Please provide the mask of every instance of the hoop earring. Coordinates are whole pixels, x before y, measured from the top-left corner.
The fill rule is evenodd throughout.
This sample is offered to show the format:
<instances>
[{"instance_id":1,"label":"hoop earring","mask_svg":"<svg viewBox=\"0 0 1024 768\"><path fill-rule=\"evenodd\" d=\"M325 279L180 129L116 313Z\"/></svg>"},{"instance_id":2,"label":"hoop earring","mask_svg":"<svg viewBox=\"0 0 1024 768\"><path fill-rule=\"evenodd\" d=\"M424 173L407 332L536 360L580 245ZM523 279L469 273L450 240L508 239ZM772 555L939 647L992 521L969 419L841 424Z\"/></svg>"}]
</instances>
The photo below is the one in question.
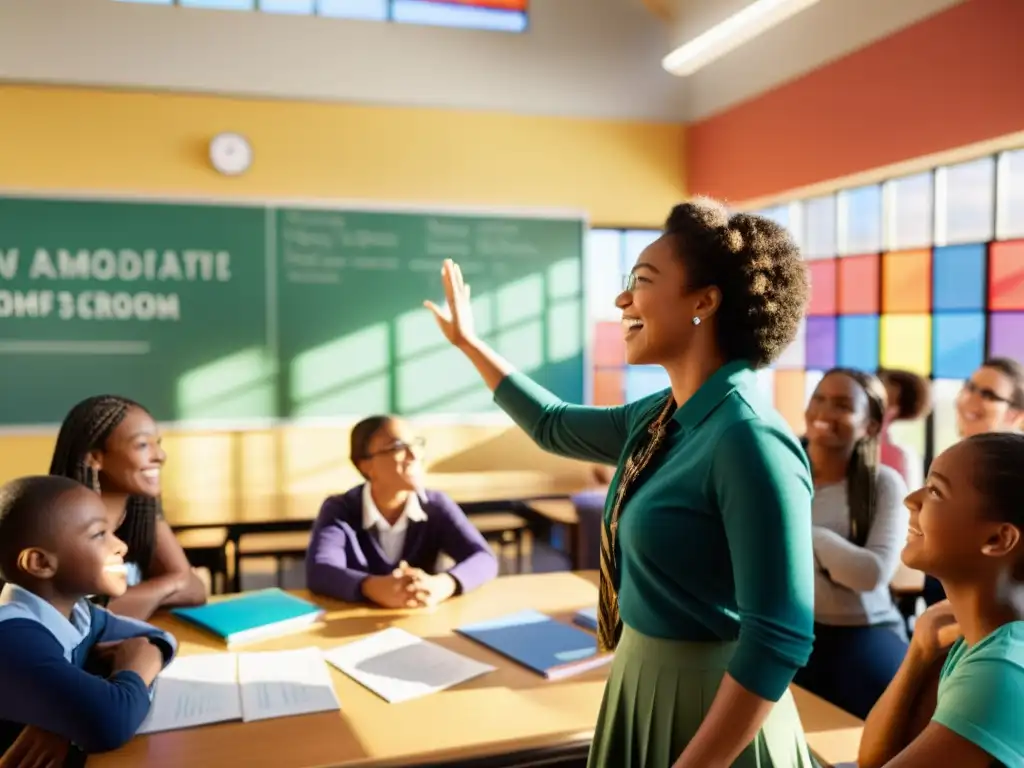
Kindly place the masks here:
<instances>
[{"instance_id":1,"label":"hoop earring","mask_svg":"<svg viewBox=\"0 0 1024 768\"><path fill-rule=\"evenodd\" d=\"M700 317L695 315L692 319L692 324L695 326L699 326L702 322Z\"/></svg>"}]
</instances>

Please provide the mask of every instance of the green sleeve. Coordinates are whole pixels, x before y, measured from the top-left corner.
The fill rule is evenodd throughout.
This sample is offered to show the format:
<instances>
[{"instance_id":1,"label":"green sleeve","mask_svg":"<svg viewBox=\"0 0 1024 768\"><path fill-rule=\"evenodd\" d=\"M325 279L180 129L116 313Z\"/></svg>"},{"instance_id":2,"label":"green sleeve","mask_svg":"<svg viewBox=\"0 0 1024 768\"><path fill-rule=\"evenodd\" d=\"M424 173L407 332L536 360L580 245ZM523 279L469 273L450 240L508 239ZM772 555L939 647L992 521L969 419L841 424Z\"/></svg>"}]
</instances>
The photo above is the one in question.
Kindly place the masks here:
<instances>
[{"instance_id":1,"label":"green sleeve","mask_svg":"<svg viewBox=\"0 0 1024 768\"><path fill-rule=\"evenodd\" d=\"M718 442L711 470L711 490L722 514L732 565L740 623L738 647L727 671L741 686L767 700L779 701L799 669L808 662L813 642L814 603L813 592L814 578L811 516L812 484L806 459L796 440L790 435L759 420L748 420L729 427Z\"/></svg>"},{"instance_id":2,"label":"green sleeve","mask_svg":"<svg viewBox=\"0 0 1024 768\"><path fill-rule=\"evenodd\" d=\"M1021 721L1020 702L1024 701L1024 667L1003 658L983 656L987 649L980 649L977 653L961 661L940 686L940 692L933 720L979 747L1005 766L1020 765L1024 752L1024 725Z\"/></svg>"},{"instance_id":3,"label":"green sleeve","mask_svg":"<svg viewBox=\"0 0 1024 768\"><path fill-rule=\"evenodd\" d=\"M495 390L495 401L539 446L547 451L583 461L616 464L627 439L629 430L629 405L608 408L580 406L566 403L525 375L517 372L506 376Z\"/></svg>"}]
</instances>

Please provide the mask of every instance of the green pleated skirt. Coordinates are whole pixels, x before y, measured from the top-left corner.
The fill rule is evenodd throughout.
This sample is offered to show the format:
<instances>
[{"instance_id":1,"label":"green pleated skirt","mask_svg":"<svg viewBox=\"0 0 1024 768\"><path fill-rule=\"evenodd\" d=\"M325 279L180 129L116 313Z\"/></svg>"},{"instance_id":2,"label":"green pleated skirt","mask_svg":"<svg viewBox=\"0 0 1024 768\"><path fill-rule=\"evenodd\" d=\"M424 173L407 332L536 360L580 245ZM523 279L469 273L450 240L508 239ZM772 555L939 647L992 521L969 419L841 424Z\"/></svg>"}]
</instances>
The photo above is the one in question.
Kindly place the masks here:
<instances>
[{"instance_id":1,"label":"green pleated skirt","mask_svg":"<svg viewBox=\"0 0 1024 768\"><path fill-rule=\"evenodd\" d=\"M588 768L670 768L696 733L710 707L736 647L736 643L675 641L648 637L626 626L616 650L604 696L589 757ZM811 759L794 701L788 691L775 706L758 735L733 764L734 768L811 768L816 765Z\"/></svg>"}]
</instances>

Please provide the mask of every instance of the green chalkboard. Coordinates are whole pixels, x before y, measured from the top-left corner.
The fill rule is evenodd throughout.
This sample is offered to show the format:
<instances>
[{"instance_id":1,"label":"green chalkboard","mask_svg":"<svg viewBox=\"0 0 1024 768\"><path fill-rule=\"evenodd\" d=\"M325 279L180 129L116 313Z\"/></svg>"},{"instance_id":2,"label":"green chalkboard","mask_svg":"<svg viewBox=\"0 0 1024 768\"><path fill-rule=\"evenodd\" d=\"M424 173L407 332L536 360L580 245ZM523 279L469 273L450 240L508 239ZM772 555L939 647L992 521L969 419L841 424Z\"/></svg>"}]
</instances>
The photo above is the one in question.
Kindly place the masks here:
<instances>
[{"instance_id":1,"label":"green chalkboard","mask_svg":"<svg viewBox=\"0 0 1024 768\"><path fill-rule=\"evenodd\" d=\"M257 419L346 417L384 411L411 415L476 413L495 410L488 393L462 355L447 346L422 303L427 297L441 302L440 266L446 256L457 259L473 289L478 331L511 361L568 401L582 401L584 328L582 267L583 223L578 220L103 200L0 198L0 425L53 424L78 400L97 393L119 393L141 401L161 420L225 423Z\"/></svg>"},{"instance_id":2,"label":"green chalkboard","mask_svg":"<svg viewBox=\"0 0 1024 768\"><path fill-rule=\"evenodd\" d=\"M429 312L421 306L425 298L443 304L440 270L444 258L456 259L471 287L478 332L516 365L563 398L578 402L583 398L583 352L582 225L580 221L344 211L294 208L276 212L281 412L288 418L306 418L386 412L409 415L474 413L494 410L491 397L468 362L445 342Z\"/></svg>"},{"instance_id":3,"label":"green chalkboard","mask_svg":"<svg viewBox=\"0 0 1024 768\"><path fill-rule=\"evenodd\" d=\"M272 417L276 407L275 361L267 357L267 212L264 208L72 200L0 199L0 424L59 423L67 409L81 398L98 393L119 393L141 401L160 419L212 419Z\"/></svg>"}]
</instances>

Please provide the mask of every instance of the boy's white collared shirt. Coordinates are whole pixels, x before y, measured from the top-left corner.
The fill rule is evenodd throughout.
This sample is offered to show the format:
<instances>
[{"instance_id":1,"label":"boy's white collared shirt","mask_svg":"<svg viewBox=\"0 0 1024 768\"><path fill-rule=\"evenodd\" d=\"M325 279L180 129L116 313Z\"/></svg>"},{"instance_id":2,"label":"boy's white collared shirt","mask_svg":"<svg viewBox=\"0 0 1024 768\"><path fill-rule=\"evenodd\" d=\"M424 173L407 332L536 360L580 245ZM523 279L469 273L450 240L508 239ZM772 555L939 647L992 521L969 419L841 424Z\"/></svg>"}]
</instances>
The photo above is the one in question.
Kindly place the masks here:
<instances>
[{"instance_id":1,"label":"boy's white collared shirt","mask_svg":"<svg viewBox=\"0 0 1024 768\"><path fill-rule=\"evenodd\" d=\"M422 507L418 494L414 493L410 494L402 513L392 526L388 524L373 500L369 481L364 486L362 496L363 505L362 526L364 530L376 530L378 542L387 560L396 565L400 562L404 545L409 522L422 522L427 520L427 516Z\"/></svg>"}]
</instances>

